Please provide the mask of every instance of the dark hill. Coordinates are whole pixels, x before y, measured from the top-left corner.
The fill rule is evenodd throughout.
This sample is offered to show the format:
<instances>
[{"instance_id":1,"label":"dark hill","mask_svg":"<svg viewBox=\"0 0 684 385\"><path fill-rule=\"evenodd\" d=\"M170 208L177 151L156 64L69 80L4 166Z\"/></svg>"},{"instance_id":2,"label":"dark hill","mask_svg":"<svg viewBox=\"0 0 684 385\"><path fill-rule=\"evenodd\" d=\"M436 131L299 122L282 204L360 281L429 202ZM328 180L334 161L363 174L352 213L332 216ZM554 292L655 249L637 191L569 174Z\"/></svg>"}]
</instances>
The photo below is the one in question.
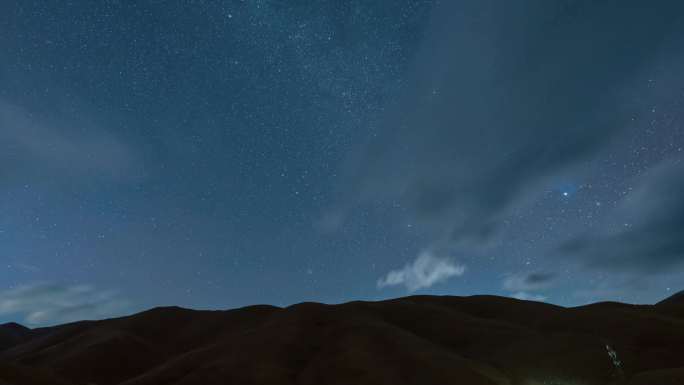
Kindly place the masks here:
<instances>
[{"instance_id":1,"label":"dark hill","mask_svg":"<svg viewBox=\"0 0 684 385\"><path fill-rule=\"evenodd\" d=\"M27 340L31 334L31 330L30 329L16 323L8 323L0 325L0 350L3 350Z\"/></svg>"},{"instance_id":2,"label":"dark hill","mask_svg":"<svg viewBox=\"0 0 684 385\"><path fill-rule=\"evenodd\" d=\"M677 302L648 306L604 303L572 308L492 296L456 297L414 296L379 302L353 302L337 305L304 303L284 308L257 306L225 311L196 311L178 308L158 308L127 317L100 321L80 322L32 331L18 326L5 327L23 336L6 345L0 356L0 384L124 384L128 385L257 384L409 384L526 385L561 384L608 385L684 384L684 304ZM608 354L616 352L619 365Z\"/></svg>"},{"instance_id":3,"label":"dark hill","mask_svg":"<svg viewBox=\"0 0 684 385\"><path fill-rule=\"evenodd\" d=\"M680 304L684 304L684 290L682 290L667 298L659 302L658 305Z\"/></svg>"}]
</instances>

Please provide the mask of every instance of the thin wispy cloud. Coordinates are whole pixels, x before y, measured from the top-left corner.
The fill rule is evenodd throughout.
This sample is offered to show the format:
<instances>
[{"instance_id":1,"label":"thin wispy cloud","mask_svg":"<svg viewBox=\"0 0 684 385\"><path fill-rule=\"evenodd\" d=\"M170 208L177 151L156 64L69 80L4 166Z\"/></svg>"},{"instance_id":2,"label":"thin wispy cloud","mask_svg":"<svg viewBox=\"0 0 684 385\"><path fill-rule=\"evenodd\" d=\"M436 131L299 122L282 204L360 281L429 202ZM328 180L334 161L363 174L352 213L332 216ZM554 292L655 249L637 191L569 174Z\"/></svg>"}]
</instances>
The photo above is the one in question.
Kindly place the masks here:
<instances>
[{"instance_id":1,"label":"thin wispy cloud","mask_svg":"<svg viewBox=\"0 0 684 385\"><path fill-rule=\"evenodd\" d=\"M549 288L556 277L555 273L537 272L522 274L524 273L511 274L505 277L503 281L503 288L508 291L515 292L524 292L541 290Z\"/></svg>"},{"instance_id":2,"label":"thin wispy cloud","mask_svg":"<svg viewBox=\"0 0 684 385\"><path fill-rule=\"evenodd\" d=\"M436 256L429 252L423 252L416 260L406 265L400 269L391 271L385 276L379 279L377 283L377 288L383 288L391 286L405 286L409 292L413 292L417 290L431 287L436 284L443 282L453 277L462 276L465 272L465 266L458 264L447 258L441 258Z\"/></svg>"},{"instance_id":3,"label":"thin wispy cloud","mask_svg":"<svg viewBox=\"0 0 684 385\"><path fill-rule=\"evenodd\" d=\"M545 301L547 297L542 295L529 293L525 292L517 292L512 295L512 297L521 300L534 301L541 302Z\"/></svg>"},{"instance_id":4,"label":"thin wispy cloud","mask_svg":"<svg viewBox=\"0 0 684 385\"><path fill-rule=\"evenodd\" d=\"M117 292L109 290L101 290L89 285L68 285L52 283L34 283L21 286L0 292L0 315L15 315L23 318L23 322L32 326L54 324L86 319L99 319L119 315L126 310L130 302L120 296Z\"/></svg>"},{"instance_id":5,"label":"thin wispy cloud","mask_svg":"<svg viewBox=\"0 0 684 385\"><path fill-rule=\"evenodd\" d=\"M511 292L510 296L517 299L535 301L545 301L547 297L536 292L550 288L553 284L557 274L549 272L540 272L535 272L508 274L504 279L502 285L504 290Z\"/></svg>"},{"instance_id":6,"label":"thin wispy cloud","mask_svg":"<svg viewBox=\"0 0 684 385\"><path fill-rule=\"evenodd\" d=\"M136 156L130 147L110 132L99 127L94 123L80 117L68 116L53 117L49 122L32 111L0 98L0 177L4 179L19 175L23 176L32 175L57 180L61 178L85 175L107 176L117 178L128 176L136 161Z\"/></svg>"}]
</instances>

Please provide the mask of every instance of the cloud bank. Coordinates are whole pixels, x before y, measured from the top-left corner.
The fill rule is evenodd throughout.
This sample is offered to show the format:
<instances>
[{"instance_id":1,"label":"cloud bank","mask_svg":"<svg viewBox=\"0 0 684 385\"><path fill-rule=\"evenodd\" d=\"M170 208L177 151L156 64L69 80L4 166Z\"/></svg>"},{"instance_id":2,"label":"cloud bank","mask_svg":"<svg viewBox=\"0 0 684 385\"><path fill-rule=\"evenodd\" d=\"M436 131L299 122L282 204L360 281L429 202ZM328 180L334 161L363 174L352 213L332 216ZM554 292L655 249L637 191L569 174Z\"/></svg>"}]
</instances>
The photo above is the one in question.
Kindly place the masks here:
<instances>
[{"instance_id":1,"label":"cloud bank","mask_svg":"<svg viewBox=\"0 0 684 385\"><path fill-rule=\"evenodd\" d=\"M401 269L391 271L385 276L381 278L377 281L377 287L382 288L401 285L405 286L410 293L424 288L428 288L438 283L443 282L453 277L464 275L465 270L465 266L457 264L446 258L440 258L429 252L422 252L415 261L406 265Z\"/></svg>"},{"instance_id":2,"label":"cloud bank","mask_svg":"<svg viewBox=\"0 0 684 385\"><path fill-rule=\"evenodd\" d=\"M641 275L662 272L684 265L684 162L667 161L635 180L635 188L612 213L611 217L617 225L606 224L597 231L580 235L563 244L560 249L564 255L580 261L586 267L605 270L637 273Z\"/></svg>"},{"instance_id":3,"label":"cloud bank","mask_svg":"<svg viewBox=\"0 0 684 385\"><path fill-rule=\"evenodd\" d=\"M473 0L441 3L437 8L414 64L414 75L404 88L405 95L388 114L382 131L351 161L353 165L347 185L361 202L398 201L406 208L414 220L430 230L437 244L481 246L498 234L498 225L514 208L525 204L542 190L544 182L581 164L609 145L624 131L631 116L625 110L634 89L633 82L660 59L664 47L669 47L682 5L676 2L643 3L628 1L616 6L611 2L534 1L511 2Z\"/></svg>"},{"instance_id":4,"label":"cloud bank","mask_svg":"<svg viewBox=\"0 0 684 385\"><path fill-rule=\"evenodd\" d=\"M30 326L55 324L87 319L98 319L118 315L127 309L129 302L121 297L114 291L102 291L88 285L65 285L50 283L36 283L17 287L0 293L0 315L19 315L24 317L24 321Z\"/></svg>"}]
</instances>

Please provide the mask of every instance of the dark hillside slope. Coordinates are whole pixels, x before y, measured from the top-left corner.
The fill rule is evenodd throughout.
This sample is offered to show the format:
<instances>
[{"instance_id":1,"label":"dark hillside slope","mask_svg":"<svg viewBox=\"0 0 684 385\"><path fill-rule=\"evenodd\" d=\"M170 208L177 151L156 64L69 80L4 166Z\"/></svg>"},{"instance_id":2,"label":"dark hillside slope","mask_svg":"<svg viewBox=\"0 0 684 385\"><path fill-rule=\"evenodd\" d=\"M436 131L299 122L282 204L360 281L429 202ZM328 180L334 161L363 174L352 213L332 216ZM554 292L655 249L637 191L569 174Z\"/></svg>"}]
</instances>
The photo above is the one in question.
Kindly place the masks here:
<instances>
[{"instance_id":1,"label":"dark hillside slope","mask_svg":"<svg viewBox=\"0 0 684 385\"><path fill-rule=\"evenodd\" d=\"M684 290L682 290L667 298L659 302L657 305L680 305L684 304Z\"/></svg>"},{"instance_id":2,"label":"dark hillside slope","mask_svg":"<svg viewBox=\"0 0 684 385\"><path fill-rule=\"evenodd\" d=\"M684 304L667 300L653 306L601 303L575 308L565 308L547 304L492 296L455 297L413 296L378 302L353 302L337 305L304 303L284 308L257 306L225 311L196 311L178 308L158 308L124 318L74 323L40 330L0 352L0 383L23 384L39 383L45 374L65 379L73 384L180 385L203 384L416 384L530 385L543 384L684 384ZM620 364L616 364L608 353L615 351ZM13 370L14 379L6 378L6 368ZM37 379L28 378L26 373L36 373Z\"/></svg>"},{"instance_id":3,"label":"dark hillside slope","mask_svg":"<svg viewBox=\"0 0 684 385\"><path fill-rule=\"evenodd\" d=\"M30 337L31 333L30 329L16 323L8 323L0 325L0 350L4 350L21 343L27 341Z\"/></svg>"}]
</instances>

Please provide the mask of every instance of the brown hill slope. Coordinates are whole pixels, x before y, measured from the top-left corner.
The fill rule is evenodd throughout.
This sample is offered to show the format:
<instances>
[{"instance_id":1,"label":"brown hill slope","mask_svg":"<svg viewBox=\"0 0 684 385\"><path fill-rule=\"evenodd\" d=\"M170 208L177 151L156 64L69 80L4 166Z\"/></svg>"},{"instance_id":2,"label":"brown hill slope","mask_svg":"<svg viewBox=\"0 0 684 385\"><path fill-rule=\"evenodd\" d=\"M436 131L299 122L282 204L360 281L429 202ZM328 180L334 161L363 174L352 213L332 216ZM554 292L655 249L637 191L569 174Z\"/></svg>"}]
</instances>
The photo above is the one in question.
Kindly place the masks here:
<instances>
[{"instance_id":1,"label":"brown hill slope","mask_svg":"<svg viewBox=\"0 0 684 385\"><path fill-rule=\"evenodd\" d=\"M446 383L484 385L586 384L684 384L684 305L676 301L664 301L654 307L607 303L571 308L491 296L454 297L414 296L379 302L354 302L338 305L304 303L284 308L257 306L225 311L196 311L178 308L159 308L123 318L75 323L32 331L27 340L17 340L0 354L0 383L23 384L40 383L46 373L77 384L176 385L207 384L442 384ZM25 378L27 373L36 373L37 379ZM15 377L7 378L9 370Z\"/></svg>"}]
</instances>

